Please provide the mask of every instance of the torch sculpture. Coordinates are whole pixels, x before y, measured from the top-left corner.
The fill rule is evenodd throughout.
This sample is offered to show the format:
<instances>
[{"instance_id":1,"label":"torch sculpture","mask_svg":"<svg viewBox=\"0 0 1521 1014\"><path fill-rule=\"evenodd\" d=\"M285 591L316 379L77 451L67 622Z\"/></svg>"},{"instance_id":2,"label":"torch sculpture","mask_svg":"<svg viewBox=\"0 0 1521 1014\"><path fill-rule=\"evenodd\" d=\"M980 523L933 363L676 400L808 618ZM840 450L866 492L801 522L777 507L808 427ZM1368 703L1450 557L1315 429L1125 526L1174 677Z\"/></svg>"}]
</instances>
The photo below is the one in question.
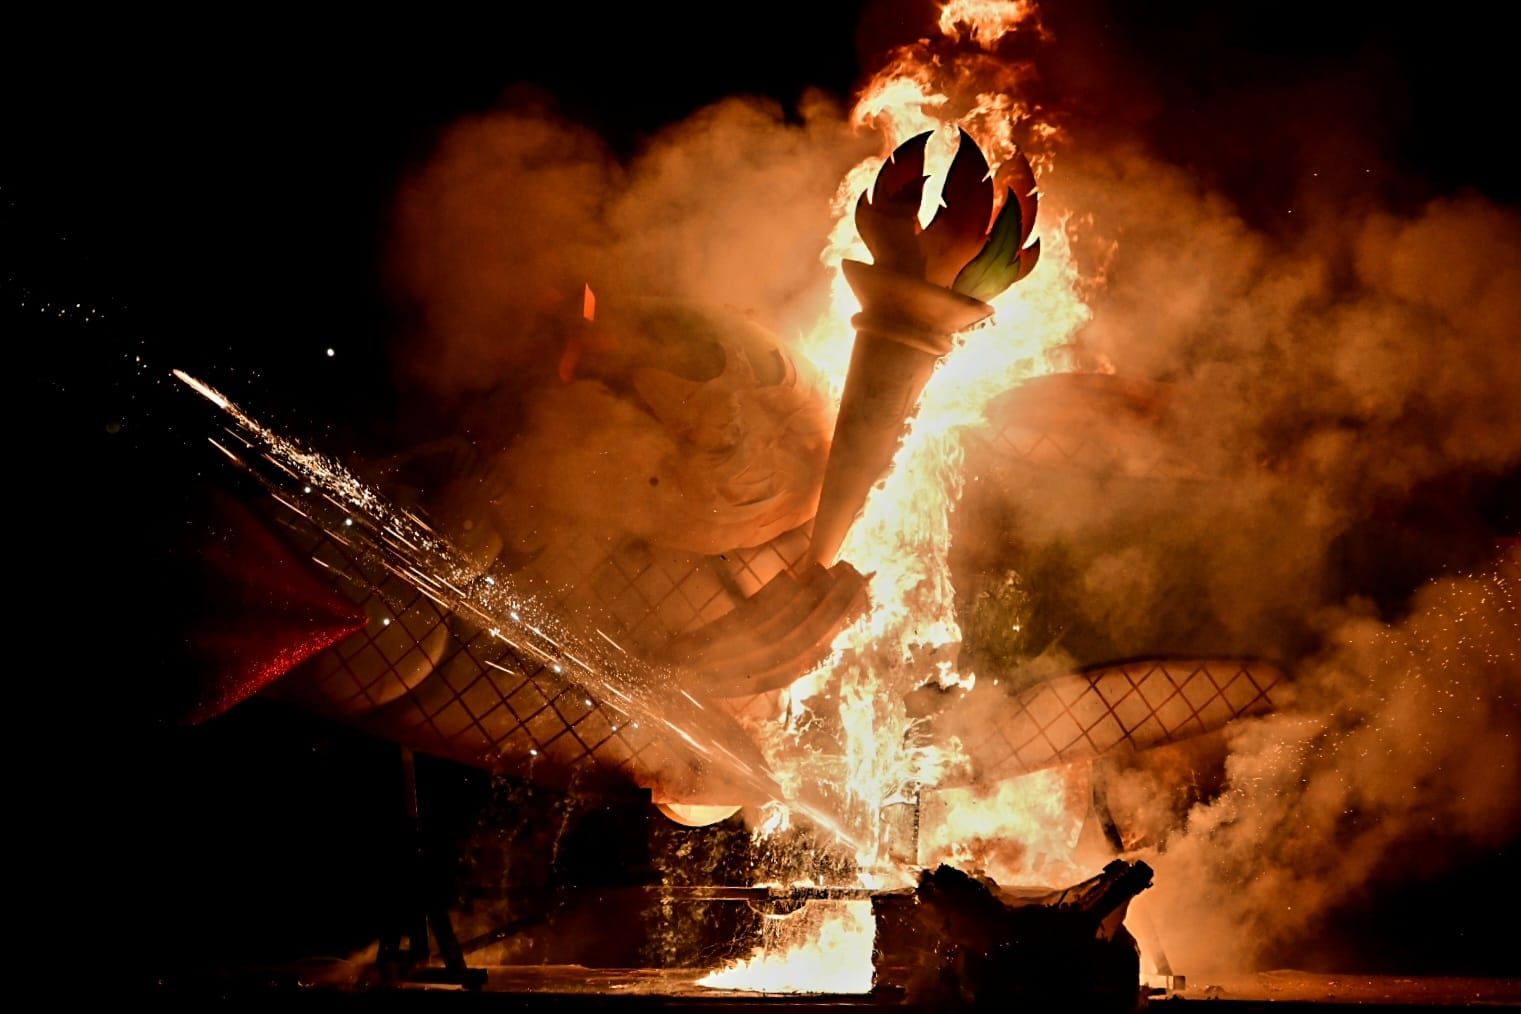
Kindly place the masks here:
<instances>
[{"instance_id":1,"label":"torch sculpture","mask_svg":"<svg viewBox=\"0 0 1521 1014\"><path fill-rule=\"evenodd\" d=\"M1027 160L1020 154L1000 170L1008 196L990 230L996 188L984 155L964 130L942 192L942 206L928 226L921 229L918 218L925 179L924 156L929 133L919 135L899 145L856 206L856 225L874 263L846 260L842 269L863 310L853 318L856 336L812 534L811 558L826 567L832 563L871 489L889 467L910 416L937 362L951 349L954 335L992 315L988 301L1031 272L1039 255L1039 242L1024 246L1033 228L1037 207L1034 176Z\"/></svg>"}]
</instances>

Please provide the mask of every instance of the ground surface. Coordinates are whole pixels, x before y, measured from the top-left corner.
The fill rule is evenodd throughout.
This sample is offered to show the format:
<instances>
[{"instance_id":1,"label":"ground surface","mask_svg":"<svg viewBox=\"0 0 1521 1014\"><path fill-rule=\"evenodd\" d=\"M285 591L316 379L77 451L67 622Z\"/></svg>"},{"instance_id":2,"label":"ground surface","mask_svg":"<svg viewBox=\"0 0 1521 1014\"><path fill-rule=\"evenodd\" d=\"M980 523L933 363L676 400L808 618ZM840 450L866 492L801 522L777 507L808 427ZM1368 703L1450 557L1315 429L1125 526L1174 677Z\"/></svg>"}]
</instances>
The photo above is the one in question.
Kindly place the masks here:
<instances>
[{"instance_id":1,"label":"ground surface","mask_svg":"<svg viewBox=\"0 0 1521 1014\"><path fill-rule=\"evenodd\" d=\"M750 994L711 990L696 984L693 969L597 969L564 965L490 966L483 991L470 993L445 985L408 984L391 987L366 986L367 966L346 962L326 962L156 983L160 996L192 1000L258 998L354 1008L423 1008L517 1010L577 1010L674 1008L691 1011L762 1007L782 1010L851 1008L885 1006L911 1009L900 995L890 993L867 996L799 996ZM1162 1011L1200 1007L1210 1010L1322 1010L1350 1006L1365 1010L1396 1009L1403 1011L1471 1006L1521 1009L1521 980L1443 977L1345 976L1282 970L1200 979L1166 998L1154 998L1149 1006Z\"/></svg>"}]
</instances>

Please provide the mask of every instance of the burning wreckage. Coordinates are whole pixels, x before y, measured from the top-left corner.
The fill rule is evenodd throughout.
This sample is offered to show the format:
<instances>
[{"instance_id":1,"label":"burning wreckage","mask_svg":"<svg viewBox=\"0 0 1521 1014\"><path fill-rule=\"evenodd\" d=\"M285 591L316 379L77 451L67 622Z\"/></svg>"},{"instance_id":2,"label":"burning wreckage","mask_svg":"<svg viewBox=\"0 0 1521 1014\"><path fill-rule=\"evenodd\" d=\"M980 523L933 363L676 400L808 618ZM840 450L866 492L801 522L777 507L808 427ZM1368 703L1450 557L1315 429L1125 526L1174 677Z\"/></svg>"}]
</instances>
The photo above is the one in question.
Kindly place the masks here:
<instances>
[{"instance_id":1,"label":"burning wreckage","mask_svg":"<svg viewBox=\"0 0 1521 1014\"><path fill-rule=\"evenodd\" d=\"M757 835L793 834L814 842L762 885L689 885L686 896L744 901L767 910L761 951L703 980L715 989L892 991L932 1004L1037 998L1056 975L1123 1010L1138 998L1139 952L1123 925L1128 902L1152 880L1146 865L1117 858L1128 837L1088 770L1094 761L1185 741L1285 704L1290 686L1277 665L1238 657L1138 657L1065 671L958 673L947 525L959 471L978 474L1002 497L1019 497L1043 470L1160 483L1198 480L1162 436L1167 399L1158 387L1100 374L1038 375L1029 356L1014 377L967 363L977 397L943 429L920 400L941 362L1006 336L988 325L996 300L1036 269L1036 176L1021 154L992 170L975 141L961 132L933 220L920 227L930 133L899 145L853 210L867 259L843 259L842 274L861 310L831 436L829 383L763 329L738 315L689 304L633 300L598 311L590 289L552 380L521 406L522 430L503 447L437 446L388 463L386 497L333 462L277 435L205 383L178 375L233 420L215 446L259 481L257 495L227 499L205 557L214 595L195 641L213 673L193 713L202 722L259 693L277 696L423 753L588 793L601 785L638 785L669 820L700 828L745 812ZM1083 837L1089 858L1056 862L1012 887L940 863L977 867L979 855L957 817L957 798L999 801L1008 788L1049 796L1069 853ZM467 971L445 914L432 925L454 973ZM601 497L565 492L556 474L585 474ZM792 967L811 948L846 978ZM551 438L563 427L594 435L570 447ZM399 935L391 936L381 958L398 959Z\"/></svg>"}]
</instances>

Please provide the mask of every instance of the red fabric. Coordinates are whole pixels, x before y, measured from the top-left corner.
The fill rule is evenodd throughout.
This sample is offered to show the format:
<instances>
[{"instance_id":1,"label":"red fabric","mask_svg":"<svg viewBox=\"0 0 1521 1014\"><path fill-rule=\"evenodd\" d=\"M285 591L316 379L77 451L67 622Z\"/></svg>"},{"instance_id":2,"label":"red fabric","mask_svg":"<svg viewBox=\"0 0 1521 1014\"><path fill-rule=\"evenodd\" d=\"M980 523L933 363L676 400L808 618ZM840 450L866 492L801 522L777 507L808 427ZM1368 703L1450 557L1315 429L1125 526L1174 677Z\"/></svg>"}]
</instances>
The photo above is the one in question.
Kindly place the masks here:
<instances>
[{"instance_id":1,"label":"red fabric","mask_svg":"<svg viewBox=\"0 0 1521 1014\"><path fill-rule=\"evenodd\" d=\"M204 619L190 631L192 647L209 672L188 719L195 724L220 714L272 684L308 659L365 626L367 614L339 593L311 562L298 558L262 521L236 500L222 494L215 504L216 524L201 553L206 575Z\"/></svg>"}]
</instances>

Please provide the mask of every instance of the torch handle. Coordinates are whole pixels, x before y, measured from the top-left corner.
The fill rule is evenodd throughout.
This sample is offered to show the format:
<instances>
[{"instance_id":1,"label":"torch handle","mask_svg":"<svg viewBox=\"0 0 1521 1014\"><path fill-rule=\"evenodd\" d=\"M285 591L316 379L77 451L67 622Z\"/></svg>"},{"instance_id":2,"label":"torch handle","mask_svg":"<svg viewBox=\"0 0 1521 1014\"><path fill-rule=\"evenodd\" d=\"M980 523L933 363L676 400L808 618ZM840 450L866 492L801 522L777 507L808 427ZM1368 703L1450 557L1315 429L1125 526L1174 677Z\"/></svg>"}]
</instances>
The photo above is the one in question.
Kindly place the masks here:
<instances>
[{"instance_id":1,"label":"torch handle","mask_svg":"<svg viewBox=\"0 0 1521 1014\"><path fill-rule=\"evenodd\" d=\"M886 474L900 444L906 426L937 363L952 347L952 336L991 314L989 305L940 286L874 265L846 260L842 266L846 278L863 307L854 320L856 336L814 524L811 546L812 560L827 567L833 563L852 524L861 513L872 487Z\"/></svg>"},{"instance_id":2,"label":"torch handle","mask_svg":"<svg viewBox=\"0 0 1521 1014\"><path fill-rule=\"evenodd\" d=\"M905 432L905 423L914 410L939 357L918 346L906 344L864 327L857 332L812 535L811 550L813 560L827 567L833 563L852 525L862 511L872 487L887 473Z\"/></svg>"}]
</instances>

